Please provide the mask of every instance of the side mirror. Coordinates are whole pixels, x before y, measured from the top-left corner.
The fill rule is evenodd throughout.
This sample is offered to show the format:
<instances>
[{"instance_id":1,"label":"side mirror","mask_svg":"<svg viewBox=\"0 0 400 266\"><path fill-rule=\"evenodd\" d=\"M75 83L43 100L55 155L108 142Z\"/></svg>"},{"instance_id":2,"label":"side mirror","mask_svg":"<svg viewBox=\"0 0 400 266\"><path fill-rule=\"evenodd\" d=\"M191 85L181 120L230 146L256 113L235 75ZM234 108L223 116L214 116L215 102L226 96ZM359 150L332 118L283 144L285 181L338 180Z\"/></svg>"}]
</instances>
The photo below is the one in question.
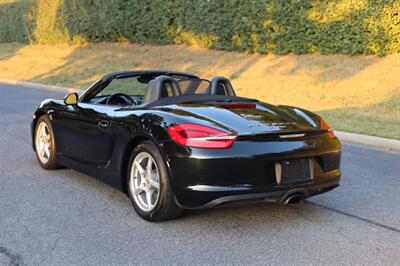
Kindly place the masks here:
<instances>
[{"instance_id":1,"label":"side mirror","mask_svg":"<svg viewBox=\"0 0 400 266\"><path fill-rule=\"evenodd\" d=\"M76 105L78 101L78 94L76 93L71 93L67 95L66 95L64 99L64 103L67 105Z\"/></svg>"}]
</instances>

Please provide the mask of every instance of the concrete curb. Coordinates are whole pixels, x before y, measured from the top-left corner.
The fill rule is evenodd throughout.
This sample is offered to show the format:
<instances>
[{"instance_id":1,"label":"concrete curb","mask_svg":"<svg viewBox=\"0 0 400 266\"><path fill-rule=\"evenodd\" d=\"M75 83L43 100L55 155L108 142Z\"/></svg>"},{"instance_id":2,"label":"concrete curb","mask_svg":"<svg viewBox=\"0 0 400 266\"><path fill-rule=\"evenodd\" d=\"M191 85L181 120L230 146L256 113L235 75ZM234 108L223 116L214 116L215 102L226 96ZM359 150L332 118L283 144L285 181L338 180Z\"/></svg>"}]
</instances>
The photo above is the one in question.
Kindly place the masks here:
<instances>
[{"instance_id":1,"label":"concrete curb","mask_svg":"<svg viewBox=\"0 0 400 266\"><path fill-rule=\"evenodd\" d=\"M336 136L342 141L371 146L381 148L393 150L400 151L400 140L391 139L379 137L360 134L356 133L352 133L339 131L335 131Z\"/></svg>"},{"instance_id":2,"label":"concrete curb","mask_svg":"<svg viewBox=\"0 0 400 266\"><path fill-rule=\"evenodd\" d=\"M381 148L393 150L400 151L400 140L391 139L379 137L353 133L339 131L335 131L336 136L342 141L371 146ZM47 85L24 81L19 81L7 79L0 78L0 83L21 86L34 89L63 92L67 93L80 91L76 89L56 86Z\"/></svg>"},{"instance_id":3,"label":"concrete curb","mask_svg":"<svg viewBox=\"0 0 400 266\"><path fill-rule=\"evenodd\" d=\"M13 85L20 86L32 89L37 89L42 90L53 91L69 93L71 92L80 91L76 89L63 87L57 86L48 85L36 83L24 81L12 80L8 79L0 78L0 83L6 84L9 85Z\"/></svg>"}]
</instances>

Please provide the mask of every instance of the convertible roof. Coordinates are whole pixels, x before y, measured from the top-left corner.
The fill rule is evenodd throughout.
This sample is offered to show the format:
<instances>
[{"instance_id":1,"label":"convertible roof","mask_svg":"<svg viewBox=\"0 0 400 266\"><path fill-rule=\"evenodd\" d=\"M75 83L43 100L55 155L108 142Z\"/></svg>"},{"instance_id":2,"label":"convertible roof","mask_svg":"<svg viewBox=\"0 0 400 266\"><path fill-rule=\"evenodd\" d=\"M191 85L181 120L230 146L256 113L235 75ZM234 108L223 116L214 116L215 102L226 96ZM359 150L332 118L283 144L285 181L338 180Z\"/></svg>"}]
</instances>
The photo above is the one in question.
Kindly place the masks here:
<instances>
[{"instance_id":1,"label":"convertible roof","mask_svg":"<svg viewBox=\"0 0 400 266\"><path fill-rule=\"evenodd\" d=\"M101 80L106 81L111 79L115 79L127 77L142 76L144 75L149 76L159 76L163 75L170 76L177 76L191 78L200 78L197 76L189 73L173 71L163 70L135 70L131 71L122 71L110 73L102 77Z\"/></svg>"}]
</instances>

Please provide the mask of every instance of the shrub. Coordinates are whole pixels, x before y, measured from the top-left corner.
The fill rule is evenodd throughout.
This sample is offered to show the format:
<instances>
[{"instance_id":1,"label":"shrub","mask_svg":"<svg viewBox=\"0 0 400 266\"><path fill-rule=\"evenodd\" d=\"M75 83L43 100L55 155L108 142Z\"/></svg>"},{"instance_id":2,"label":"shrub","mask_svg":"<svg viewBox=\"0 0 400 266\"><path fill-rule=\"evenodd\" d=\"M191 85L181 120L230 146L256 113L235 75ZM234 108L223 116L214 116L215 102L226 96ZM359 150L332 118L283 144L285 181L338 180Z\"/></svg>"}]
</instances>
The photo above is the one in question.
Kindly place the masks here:
<instances>
[{"instance_id":1,"label":"shrub","mask_svg":"<svg viewBox=\"0 0 400 266\"><path fill-rule=\"evenodd\" d=\"M34 24L33 19L34 15L32 13L34 1L32 0L23 0L19 1L5 0L0 0L0 42L20 42L22 43L27 42L30 40Z\"/></svg>"},{"instance_id":2,"label":"shrub","mask_svg":"<svg viewBox=\"0 0 400 266\"><path fill-rule=\"evenodd\" d=\"M133 42L147 44L161 44L180 43L218 49L265 53L271 52L277 54L318 52L323 53L366 54L383 54L400 52L400 0L388 0L293 0L289 1L275 0L168 0L24 0L20 1L0 0L0 42L21 41L32 41L42 43L71 43L127 40Z\"/></svg>"}]
</instances>

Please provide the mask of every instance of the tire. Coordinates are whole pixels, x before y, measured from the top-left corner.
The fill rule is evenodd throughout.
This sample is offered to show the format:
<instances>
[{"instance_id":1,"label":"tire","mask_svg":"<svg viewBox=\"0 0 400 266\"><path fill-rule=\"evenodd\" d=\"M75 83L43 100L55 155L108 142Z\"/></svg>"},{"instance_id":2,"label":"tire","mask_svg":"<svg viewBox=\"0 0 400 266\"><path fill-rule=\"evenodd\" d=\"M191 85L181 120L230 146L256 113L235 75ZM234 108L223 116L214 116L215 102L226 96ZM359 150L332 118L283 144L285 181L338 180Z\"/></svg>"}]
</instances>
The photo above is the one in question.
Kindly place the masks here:
<instances>
[{"instance_id":1,"label":"tire","mask_svg":"<svg viewBox=\"0 0 400 266\"><path fill-rule=\"evenodd\" d=\"M47 170L59 169L61 166L57 164L57 153L54 135L50 120L47 115L42 115L44 116L39 117L38 121L37 121L34 134L34 138L35 150L38 161L41 167ZM40 145L41 142L44 146L43 142L45 142L48 147L48 154L46 151L46 155L43 155L43 150ZM48 134L46 137L39 138L41 135L39 131L43 130L43 127L45 127L44 131ZM42 139L48 139L49 143L48 143Z\"/></svg>"},{"instance_id":2,"label":"tire","mask_svg":"<svg viewBox=\"0 0 400 266\"><path fill-rule=\"evenodd\" d=\"M136 146L131 155L129 161L129 165L127 175L128 193L136 213L142 218L148 221L163 221L178 218L184 210L175 203L173 192L169 181L167 167L160 152L154 143L150 141L145 141ZM151 162L149 168L149 160Z\"/></svg>"}]
</instances>

